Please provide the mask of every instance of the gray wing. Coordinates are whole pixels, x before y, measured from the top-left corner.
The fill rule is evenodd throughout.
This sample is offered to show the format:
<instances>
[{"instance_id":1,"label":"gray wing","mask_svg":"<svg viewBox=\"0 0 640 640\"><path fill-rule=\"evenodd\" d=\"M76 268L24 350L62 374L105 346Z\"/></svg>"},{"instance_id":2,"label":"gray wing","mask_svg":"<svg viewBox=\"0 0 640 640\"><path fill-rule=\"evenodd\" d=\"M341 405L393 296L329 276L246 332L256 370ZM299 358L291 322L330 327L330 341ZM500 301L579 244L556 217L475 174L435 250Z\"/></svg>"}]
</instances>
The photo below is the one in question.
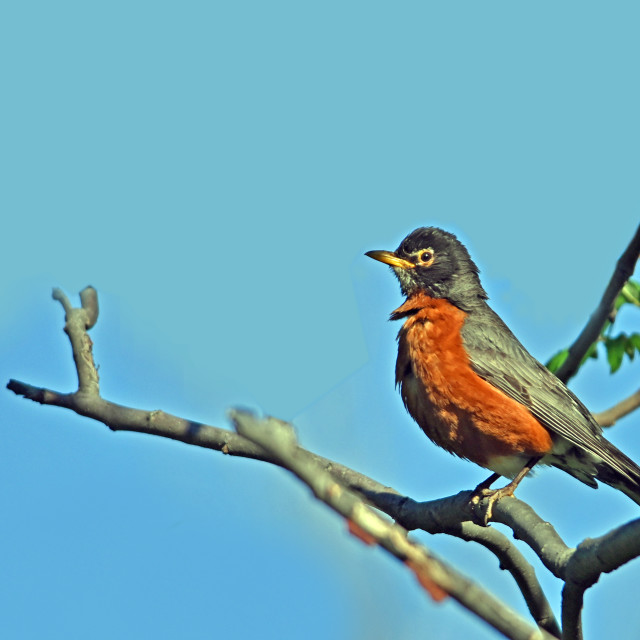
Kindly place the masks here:
<instances>
[{"instance_id":1,"label":"gray wing","mask_svg":"<svg viewBox=\"0 0 640 640\"><path fill-rule=\"evenodd\" d=\"M525 406L549 431L562 437L577 447L594 455L629 479L637 482L640 470L629 458L620 452L603 437L601 429L585 406L560 380L529 354L509 329L488 305L483 303L483 307L468 315L462 329L462 337L472 368L479 376L510 397Z\"/></svg>"}]
</instances>

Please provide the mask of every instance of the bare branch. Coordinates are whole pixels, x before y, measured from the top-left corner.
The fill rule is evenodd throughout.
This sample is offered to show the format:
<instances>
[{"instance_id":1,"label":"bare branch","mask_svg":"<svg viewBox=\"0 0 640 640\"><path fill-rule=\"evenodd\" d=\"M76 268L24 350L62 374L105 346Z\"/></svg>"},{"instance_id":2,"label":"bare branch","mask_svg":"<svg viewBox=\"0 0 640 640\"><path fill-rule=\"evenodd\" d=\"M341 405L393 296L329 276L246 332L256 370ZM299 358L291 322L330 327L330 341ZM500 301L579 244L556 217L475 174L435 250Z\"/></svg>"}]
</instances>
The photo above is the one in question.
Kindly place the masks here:
<instances>
[{"instance_id":1,"label":"bare branch","mask_svg":"<svg viewBox=\"0 0 640 640\"><path fill-rule=\"evenodd\" d=\"M66 313L65 331L69 337L78 374L79 386L75 393L62 393L12 380L6 386L17 394L42 404L63 407L106 424L112 430L136 431L169 438L232 455L256 459L283 466L281 456L237 433L188 420L159 411L146 411L115 404L100 397L98 379L87 329L96 322L98 311L97 292L88 287L81 294L82 308L74 309L65 294L59 290L54 291L54 298L60 302ZM483 545L498 557L501 567L509 571L518 585L537 624L548 633L559 636L558 625L531 566L509 540L497 530L479 526L485 519L487 499L474 506L470 500L472 493L467 491L445 498L419 503L364 475L299 447L294 440L295 458L330 475L333 482L356 492L407 530L422 529L430 533L445 533ZM576 550L568 548L550 524L544 521L526 504L514 498L500 500L494 507L494 520L513 529L514 537L527 543L555 576L566 581L563 608L565 634L580 634L580 614L584 591L596 582L601 573L611 571L640 554L640 520L629 523L598 539L584 542ZM420 561L411 568L428 584L430 579Z\"/></svg>"},{"instance_id":2,"label":"bare branch","mask_svg":"<svg viewBox=\"0 0 640 640\"><path fill-rule=\"evenodd\" d=\"M576 373L584 356L591 345L598 337L612 310L613 305L624 285L633 273L640 251L640 225L629 245L617 262L616 267L600 302L581 333L569 349L568 357L562 365L556 372L556 376L565 383Z\"/></svg>"},{"instance_id":3,"label":"bare branch","mask_svg":"<svg viewBox=\"0 0 640 640\"><path fill-rule=\"evenodd\" d=\"M466 521L450 528L445 532L462 539L475 542L485 547L497 556L500 562L500 568L509 571L514 578L526 602L532 616L538 625L556 637L561 637L561 632L551 607L536 576L534 567L528 562L517 548L502 534L494 528L481 526L471 522Z\"/></svg>"},{"instance_id":4,"label":"bare branch","mask_svg":"<svg viewBox=\"0 0 640 640\"><path fill-rule=\"evenodd\" d=\"M567 640L582 640L581 621L581 612L585 591L598 581L602 573L611 572L640 554L640 518L622 526L598 538L584 540L569 558L564 571L565 581L562 598L562 620Z\"/></svg>"},{"instance_id":5,"label":"bare branch","mask_svg":"<svg viewBox=\"0 0 640 640\"><path fill-rule=\"evenodd\" d=\"M532 628L516 613L479 586L433 555L428 549L410 540L405 529L384 519L324 470L304 456L300 456L293 427L273 418L259 419L247 412L233 411L232 416L239 433L250 439L273 455L281 465L290 471L311 488L315 496L345 518L350 524L351 531L366 542L378 544L413 570L420 583L433 598L438 601L449 595L507 637L515 639L548 638L553 637L542 630Z\"/></svg>"},{"instance_id":6,"label":"bare branch","mask_svg":"<svg viewBox=\"0 0 640 640\"><path fill-rule=\"evenodd\" d=\"M67 296L61 289L56 287L52 292L52 298L55 300L60 302L64 309L66 313L72 312L73 308Z\"/></svg>"},{"instance_id":7,"label":"bare branch","mask_svg":"<svg viewBox=\"0 0 640 640\"><path fill-rule=\"evenodd\" d=\"M306 457L350 489L366 497L368 501L400 523L409 522L411 530L419 528L433 534L444 533L479 543L497 556L501 567L509 571L520 588L531 613L537 624L558 638L559 630L550 606L530 565L510 541L499 531L481 527L469 521L473 516L469 491L426 503L419 503L345 466L299 447L299 455ZM11 380L7 387L17 394L42 404L63 407L106 424L114 431L133 431L169 438L193 445L220 451L229 455L255 459L281 466L270 453L238 434L224 429L188 420L160 411L146 411L115 404L98 397L82 396L76 393L65 394ZM500 518L507 501L494 505L495 518ZM544 554L550 554L555 547L546 538L539 546L545 545Z\"/></svg>"},{"instance_id":8,"label":"bare branch","mask_svg":"<svg viewBox=\"0 0 640 640\"><path fill-rule=\"evenodd\" d=\"M52 297L61 303L66 313L66 323L64 329L71 342L73 355L78 376L78 393L97 397L99 393L99 379L93 358L91 340L85 330L94 326L98 316L98 310L97 291L92 287L86 287L80 294L82 308L73 308L66 294L58 287L53 290Z\"/></svg>"},{"instance_id":9,"label":"bare branch","mask_svg":"<svg viewBox=\"0 0 640 640\"><path fill-rule=\"evenodd\" d=\"M571 581L567 581L564 586L562 592L562 621L565 631L563 635L563 640L583 640L582 623L582 619L581 615L584 602L584 596L585 588Z\"/></svg>"},{"instance_id":10,"label":"bare branch","mask_svg":"<svg viewBox=\"0 0 640 640\"><path fill-rule=\"evenodd\" d=\"M300 448L299 453L329 473L336 480L364 496L369 502L402 524L404 519L412 528L422 528L431 533L447 533L483 545L497 556L501 567L509 571L520 588L533 617L540 627L559 637L558 626L533 570L510 541L499 531L478 526L469 521L475 516L469 502L470 491L422 505L347 467ZM145 411L116 404L100 398L98 385L89 386L74 393L63 393L33 386L23 382L12 380L6 386L15 393L42 404L62 407L104 423L114 431L134 431L173 439L189 444L220 451L229 455L255 459L275 464L280 464L265 450L238 434L224 429L191 421L160 411ZM97 294L93 288L87 288L80 294L84 309L73 309L66 295L60 290L54 290L54 298L60 301L67 315L65 330L71 342L76 366L89 366L88 378L97 377L92 354L92 344L86 332L92 325L90 320L97 317ZM87 306L93 307L89 320L81 314L89 310ZM496 507L496 514L501 514L501 507Z\"/></svg>"},{"instance_id":11,"label":"bare branch","mask_svg":"<svg viewBox=\"0 0 640 640\"><path fill-rule=\"evenodd\" d=\"M558 578L563 579L565 566L573 552L563 541L550 523L546 522L527 504L514 497L509 497L494 504L492 520L503 524L512 529L515 538L523 541L535 552L550 572ZM456 495L431 501L419 503L404 497L401 507L393 517L409 530L420 528L430 533L447 533L456 536L456 528L462 523L474 519L478 522L484 522L484 512L488 501L483 499L477 507L471 504L472 491L463 491ZM390 504L378 502L377 496L367 496L380 509L388 513Z\"/></svg>"},{"instance_id":12,"label":"bare branch","mask_svg":"<svg viewBox=\"0 0 640 640\"><path fill-rule=\"evenodd\" d=\"M99 310L97 292L93 287L89 286L80 292L79 296L81 301L81 306L85 311L87 320L86 329L89 330L96 324L99 314Z\"/></svg>"},{"instance_id":13,"label":"bare branch","mask_svg":"<svg viewBox=\"0 0 640 640\"><path fill-rule=\"evenodd\" d=\"M603 427L608 427L612 426L620 419L640 407L640 390L637 391L615 405L602 412L593 414L593 416L598 423Z\"/></svg>"},{"instance_id":14,"label":"bare branch","mask_svg":"<svg viewBox=\"0 0 640 640\"><path fill-rule=\"evenodd\" d=\"M498 504L499 508L495 511L494 520L511 528L515 538L523 541L532 549L551 573L560 579L564 579L565 567L574 550L566 545L550 523L544 520L526 503L513 498L509 500L501 500Z\"/></svg>"}]
</instances>

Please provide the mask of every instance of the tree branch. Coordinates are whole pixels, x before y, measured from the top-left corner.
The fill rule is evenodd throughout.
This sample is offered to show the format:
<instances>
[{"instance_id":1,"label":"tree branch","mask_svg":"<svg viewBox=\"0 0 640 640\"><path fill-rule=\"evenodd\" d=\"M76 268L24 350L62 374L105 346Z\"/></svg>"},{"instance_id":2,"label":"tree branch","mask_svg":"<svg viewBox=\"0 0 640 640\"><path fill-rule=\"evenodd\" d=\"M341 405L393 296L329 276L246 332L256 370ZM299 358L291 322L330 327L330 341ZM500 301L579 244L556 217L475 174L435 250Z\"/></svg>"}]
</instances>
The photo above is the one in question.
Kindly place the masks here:
<instances>
[{"instance_id":1,"label":"tree branch","mask_svg":"<svg viewBox=\"0 0 640 640\"><path fill-rule=\"evenodd\" d=\"M565 637L571 640L582 640L580 616L585 591L599 580L601 574L613 571L640 554L640 518L613 530L598 538L585 540L578 546L568 559L564 571L565 585L562 598L562 618ZM569 630L574 630L574 635L569 634Z\"/></svg>"},{"instance_id":2,"label":"tree branch","mask_svg":"<svg viewBox=\"0 0 640 640\"><path fill-rule=\"evenodd\" d=\"M66 313L65 331L69 337L78 374L78 390L73 393L62 393L12 380L6 386L15 393L42 404L63 407L101 422L114 431L134 431L173 439L189 444L220 451L226 454L260 460L288 468L280 454L238 433L188 420L160 411L146 411L115 404L99 396L98 376L92 353L92 343L86 331L96 322L98 313L97 294L90 286L81 293L82 308L74 309L65 294L56 289L53 297L60 302ZM560 631L533 569L511 542L498 530L477 525L484 521L488 500L473 506L470 500L472 492L464 491L450 497L419 503L372 479L349 468L301 448L294 441L296 459L321 470L341 486L356 492L407 530L422 529L430 533L445 533L480 544L496 555L502 568L510 572L522 592L531 613L539 626L558 638ZM531 507L515 498L500 500L494 507L493 520L511 528L515 538L524 540L555 576L566 581L563 603L564 634L575 633L574 638L580 638L580 614L584 591L596 581L601 573L611 571L640 554L640 520L629 523L594 541L585 541L575 550L568 547L550 524L542 520ZM424 578L421 560L412 569Z\"/></svg>"},{"instance_id":3,"label":"tree branch","mask_svg":"<svg viewBox=\"0 0 640 640\"><path fill-rule=\"evenodd\" d=\"M368 544L376 543L412 569L421 585L438 602L448 595L509 638L527 640L534 638L553 638L550 634L540 629L534 629L517 614L493 596L435 556L423 546L411 541L405 529L384 519L344 486L339 483L328 473L300 453L293 428L284 422L271 418L261 420L246 412L233 411L232 416L238 432L263 448L276 458L279 464L290 471L311 488L315 496L341 515L348 521L351 532Z\"/></svg>"},{"instance_id":4,"label":"tree branch","mask_svg":"<svg viewBox=\"0 0 640 640\"><path fill-rule=\"evenodd\" d=\"M556 376L565 383L577 372L583 357L591 345L598 337L612 310L613 305L624 285L633 273L640 251L640 225L629 245L617 262L616 267L600 302L582 331L578 337L568 350L568 356L562 365L556 372Z\"/></svg>"},{"instance_id":5,"label":"tree branch","mask_svg":"<svg viewBox=\"0 0 640 640\"><path fill-rule=\"evenodd\" d=\"M613 426L618 420L640 407L640 390L637 391L605 411L593 414L593 416L600 426L605 427Z\"/></svg>"},{"instance_id":6,"label":"tree branch","mask_svg":"<svg viewBox=\"0 0 640 640\"><path fill-rule=\"evenodd\" d=\"M73 355L78 376L78 392L82 394L99 395L99 379L92 352L92 343L86 331L94 326L98 317L98 303L96 290L92 287L87 287L80 292L81 308L73 308L67 297L61 289L54 288L52 295L53 299L59 301L65 310L66 318L65 330L71 342Z\"/></svg>"},{"instance_id":7,"label":"tree branch","mask_svg":"<svg viewBox=\"0 0 640 640\"><path fill-rule=\"evenodd\" d=\"M62 393L14 380L9 381L7 388L17 394L41 404L62 407L103 423L114 431L132 431L169 438L193 445L220 451L229 455L255 459L278 465L279 461L266 450L237 433L174 416L162 411L148 411L122 406L103 399L99 394L98 378L92 354L92 343L86 332L97 320L98 301L95 289L89 287L81 292L82 308L74 309L63 291L54 290L54 298L60 302L66 313L65 331L70 340L79 380L78 392ZM399 522L405 520L414 528L422 528L431 533L447 533L482 545L496 555L502 568L510 572L521 590L531 613L537 624L559 638L559 628L551 609L531 566L509 540L500 531L483 528L469 521L475 516L469 501L470 491L448 498L421 504L345 466L299 448L298 454L328 472L337 481L363 496L372 504ZM499 515L502 509L498 504L494 512ZM482 510L482 503L476 508Z\"/></svg>"},{"instance_id":8,"label":"tree branch","mask_svg":"<svg viewBox=\"0 0 640 640\"><path fill-rule=\"evenodd\" d=\"M538 625L556 637L561 637L561 632L551 607L536 576L534 567L530 564L516 547L494 528L481 526L471 522L467 521L447 529L446 533L465 540L475 542L485 547L499 558L501 569L509 571L514 578L523 596L531 614Z\"/></svg>"},{"instance_id":9,"label":"tree branch","mask_svg":"<svg viewBox=\"0 0 640 640\"><path fill-rule=\"evenodd\" d=\"M582 623L581 615L584 602L584 596L585 588L568 580L564 586L562 592L562 621L565 632L563 635L563 640L583 640Z\"/></svg>"},{"instance_id":10,"label":"tree branch","mask_svg":"<svg viewBox=\"0 0 640 640\"><path fill-rule=\"evenodd\" d=\"M533 569L511 542L499 531L482 527L469 521L473 516L470 500L472 492L466 491L451 497L423 503L419 503L350 468L299 447L297 453L326 471L336 480L365 497L369 502L401 524L409 523L409 529L422 529L431 534L444 533L481 544L497 556L501 568L509 571L518 585L533 617L539 626L556 636L560 636L559 628ZM220 451L228 455L253 459L281 466L280 461L264 449L239 434L220 428L180 418L162 411L148 411L122 406L97 397L82 396L76 393L66 394L32 386L12 379L6 387L16 393L41 404L62 407L103 423L114 431L132 431L169 438L193 445ZM546 538L538 547L539 552L543 547L546 556L554 548ZM494 505L494 519L499 519L505 506L504 502Z\"/></svg>"}]
</instances>

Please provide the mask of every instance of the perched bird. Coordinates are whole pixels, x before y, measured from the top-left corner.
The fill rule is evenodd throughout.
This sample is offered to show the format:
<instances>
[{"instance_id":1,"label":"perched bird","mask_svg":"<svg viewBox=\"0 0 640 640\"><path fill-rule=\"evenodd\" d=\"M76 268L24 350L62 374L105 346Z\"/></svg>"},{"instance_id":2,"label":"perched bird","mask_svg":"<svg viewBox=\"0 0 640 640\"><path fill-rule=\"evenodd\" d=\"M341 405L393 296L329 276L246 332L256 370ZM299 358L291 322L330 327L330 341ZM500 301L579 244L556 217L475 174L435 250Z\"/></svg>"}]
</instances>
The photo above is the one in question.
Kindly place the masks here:
<instances>
[{"instance_id":1,"label":"perched bird","mask_svg":"<svg viewBox=\"0 0 640 640\"><path fill-rule=\"evenodd\" d=\"M480 282L478 269L465 247L453 234L434 227L418 228L404 239L396 251L370 251L365 255L391 266L407 300L390 315L391 320L405 320L398 334L399 347L396 368L396 382L407 410L430 439L451 453L491 470L494 474L476 488L475 497L489 496L488 519L495 500L512 494L523 477L537 464L553 465L595 489L599 480L622 491L640 505L640 467L603 437L602 430L586 407L557 377L531 356L486 301L488 297ZM511 478L511 482L501 489L489 490L490 485L500 476Z\"/></svg>"}]
</instances>

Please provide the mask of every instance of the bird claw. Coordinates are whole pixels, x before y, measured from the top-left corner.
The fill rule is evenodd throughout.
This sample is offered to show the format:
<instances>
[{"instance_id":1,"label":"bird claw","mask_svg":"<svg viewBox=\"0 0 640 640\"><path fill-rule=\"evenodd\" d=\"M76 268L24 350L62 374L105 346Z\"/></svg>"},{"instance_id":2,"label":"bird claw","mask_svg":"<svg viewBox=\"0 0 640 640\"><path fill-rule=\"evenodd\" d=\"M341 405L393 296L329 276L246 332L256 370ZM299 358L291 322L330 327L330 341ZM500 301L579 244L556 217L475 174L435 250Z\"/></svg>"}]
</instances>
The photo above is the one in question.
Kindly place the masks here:
<instances>
[{"instance_id":1,"label":"bird claw","mask_svg":"<svg viewBox=\"0 0 640 640\"><path fill-rule=\"evenodd\" d=\"M487 504L481 519L484 526L487 526L493 515L493 507L496 502L502 498L507 497L512 497L516 488L510 484L509 484L504 487L499 489L491 489L484 487L481 485L475 490L471 500L471 502L474 507L478 507L483 499L487 498Z\"/></svg>"}]
</instances>

